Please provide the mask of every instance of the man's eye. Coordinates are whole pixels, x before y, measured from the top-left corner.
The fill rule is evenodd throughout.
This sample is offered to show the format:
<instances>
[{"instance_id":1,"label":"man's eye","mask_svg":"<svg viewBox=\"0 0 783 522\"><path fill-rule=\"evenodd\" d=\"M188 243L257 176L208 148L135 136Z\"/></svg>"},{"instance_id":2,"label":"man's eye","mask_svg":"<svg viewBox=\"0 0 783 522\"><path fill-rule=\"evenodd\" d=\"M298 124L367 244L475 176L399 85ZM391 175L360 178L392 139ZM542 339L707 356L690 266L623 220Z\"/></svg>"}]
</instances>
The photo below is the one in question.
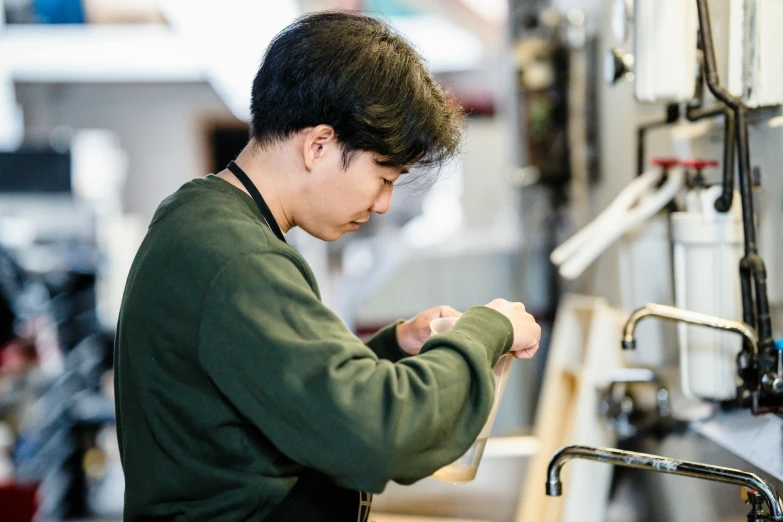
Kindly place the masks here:
<instances>
[{"instance_id":1,"label":"man's eye","mask_svg":"<svg viewBox=\"0 0 783 522\"><path fill-rule=\"evenodd\" d=\"M390 186L394 184L393 181L391 181L387 179L384 178L383 180L385 185L388 186Z\"/></svg>"}]
</instances>

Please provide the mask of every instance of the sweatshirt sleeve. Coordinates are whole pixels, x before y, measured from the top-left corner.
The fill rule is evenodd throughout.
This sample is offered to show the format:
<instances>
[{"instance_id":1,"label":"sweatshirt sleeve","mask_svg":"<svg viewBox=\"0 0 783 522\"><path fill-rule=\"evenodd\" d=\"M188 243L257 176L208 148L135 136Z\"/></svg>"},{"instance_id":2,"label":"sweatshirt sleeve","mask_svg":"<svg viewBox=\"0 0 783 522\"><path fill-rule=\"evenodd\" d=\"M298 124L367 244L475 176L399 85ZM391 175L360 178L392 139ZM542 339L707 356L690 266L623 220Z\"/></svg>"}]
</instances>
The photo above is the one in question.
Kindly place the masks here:
<instances>
[{"instance_id":1,"label":"sweatshirt sleeve","mask_svg":"<svg viewBox=\"0 0 783 522\"><path fill-rule=\"evenodd\" d=\"M225 265L212 282L204 304L198 347L200 363L221 393L285 455L304 466L321 471L346 488L380 493L390 479L407 484L425 477L464 453L479 433L491 409L494 384L492 367L513 342L512 324L501 314L484 306L468 310L450 332L429 339L418 355L394 363L381 359L346 328L342 321L320 302L300 268L289 256L274 252L244 255Z\"/></svg>"},{"instance_id":2,"label":"sweatshirt sleeve","mask_svg":"<svg viewBox=\"0 0 783 522\"><path fill-rule=\"evenodd\" d=\"M403 321L398 321L383 328L364 343L381 359L385 359L394 362L398 361L410 355L403 351L399 345L397 338L397 326Z\"/></svg>"}]
</instances>

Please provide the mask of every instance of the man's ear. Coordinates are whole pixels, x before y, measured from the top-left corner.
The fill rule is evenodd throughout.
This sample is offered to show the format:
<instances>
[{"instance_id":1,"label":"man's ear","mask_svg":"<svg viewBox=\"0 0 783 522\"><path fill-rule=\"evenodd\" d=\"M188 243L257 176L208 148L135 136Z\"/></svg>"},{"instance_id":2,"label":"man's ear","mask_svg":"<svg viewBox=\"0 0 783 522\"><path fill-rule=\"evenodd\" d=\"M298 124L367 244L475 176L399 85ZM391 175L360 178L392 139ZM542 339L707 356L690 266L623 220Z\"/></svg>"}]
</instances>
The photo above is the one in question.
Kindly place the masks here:
<instances>
[{"instance_id":1,"label":"man's ear","mask_svg":"<svg viewBox=\"0 0 783 522\"><path fill-rule=\"evenodd\" d=\"M336 133L333 128L329 125L322 124L306 130L303 142L303 152L305 168L309 171L313 170L317 162L321 161L329 154L337 152L337 140Z\"/></svg>"}]
</instances>

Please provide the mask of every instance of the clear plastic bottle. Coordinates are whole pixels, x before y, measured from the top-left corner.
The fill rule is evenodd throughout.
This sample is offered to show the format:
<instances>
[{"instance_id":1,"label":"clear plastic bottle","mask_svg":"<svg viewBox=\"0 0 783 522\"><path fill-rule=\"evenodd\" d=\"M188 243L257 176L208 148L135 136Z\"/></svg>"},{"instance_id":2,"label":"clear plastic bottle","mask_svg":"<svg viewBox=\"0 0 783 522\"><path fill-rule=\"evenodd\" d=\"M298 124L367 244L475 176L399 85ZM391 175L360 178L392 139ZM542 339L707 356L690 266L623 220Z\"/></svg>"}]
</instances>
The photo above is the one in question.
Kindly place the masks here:
<instances>
[{"instance_id":1,"label":"clear plastic bottle","mask_svg":"<svg viewBox=\"0 0 783 522\"><path fill-rule=\"evenodd\" d=\"M512 355L506 354L501 356L493 369L495 378L495 392L492 407L488 418L478 437L466 452L455 461L433 473L432 477L444 481L454 483L464 483L471 482L475 477L488 439L497 414L498 409L507 381L513 359ZM457 318L440 318L433 320L430 324L432 335L442 333L451 329L457 321Z\"/></svg>"}]
</instances>

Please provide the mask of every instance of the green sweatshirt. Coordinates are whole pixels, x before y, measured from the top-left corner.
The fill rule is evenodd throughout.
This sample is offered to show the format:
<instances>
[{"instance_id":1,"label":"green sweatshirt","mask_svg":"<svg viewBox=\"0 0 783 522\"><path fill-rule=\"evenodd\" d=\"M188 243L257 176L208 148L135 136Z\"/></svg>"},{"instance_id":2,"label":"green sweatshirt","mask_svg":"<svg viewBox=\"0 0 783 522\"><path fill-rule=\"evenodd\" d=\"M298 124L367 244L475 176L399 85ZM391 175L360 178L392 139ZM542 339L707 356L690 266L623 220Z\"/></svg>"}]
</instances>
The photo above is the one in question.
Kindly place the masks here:
<instances>
[{"instance_id":1,"label":"green sweatshirt","mask_svg":"<svg viewBox=\"0 0 783 522\"><path fill-rule=\"evenodd\" d=\"M298 252L274 236L249 195L212 175L187 183L159 206L130 271L122 305L115 347L115 379L118 435L126 481L125 520L178 516L177 520L262 520L287 493L305 468L318 470L343 487L380 493L390 479L405 484L415 482L462 455L477 436L489 413L493 397L493 364L513 343L512 323L499 312L482 306L469 309L450 332L430 338L417 356L406 357L397 344L395 325L385 328L365 345L322 303L313 273Z\"/></svg>"}]
</instances>

